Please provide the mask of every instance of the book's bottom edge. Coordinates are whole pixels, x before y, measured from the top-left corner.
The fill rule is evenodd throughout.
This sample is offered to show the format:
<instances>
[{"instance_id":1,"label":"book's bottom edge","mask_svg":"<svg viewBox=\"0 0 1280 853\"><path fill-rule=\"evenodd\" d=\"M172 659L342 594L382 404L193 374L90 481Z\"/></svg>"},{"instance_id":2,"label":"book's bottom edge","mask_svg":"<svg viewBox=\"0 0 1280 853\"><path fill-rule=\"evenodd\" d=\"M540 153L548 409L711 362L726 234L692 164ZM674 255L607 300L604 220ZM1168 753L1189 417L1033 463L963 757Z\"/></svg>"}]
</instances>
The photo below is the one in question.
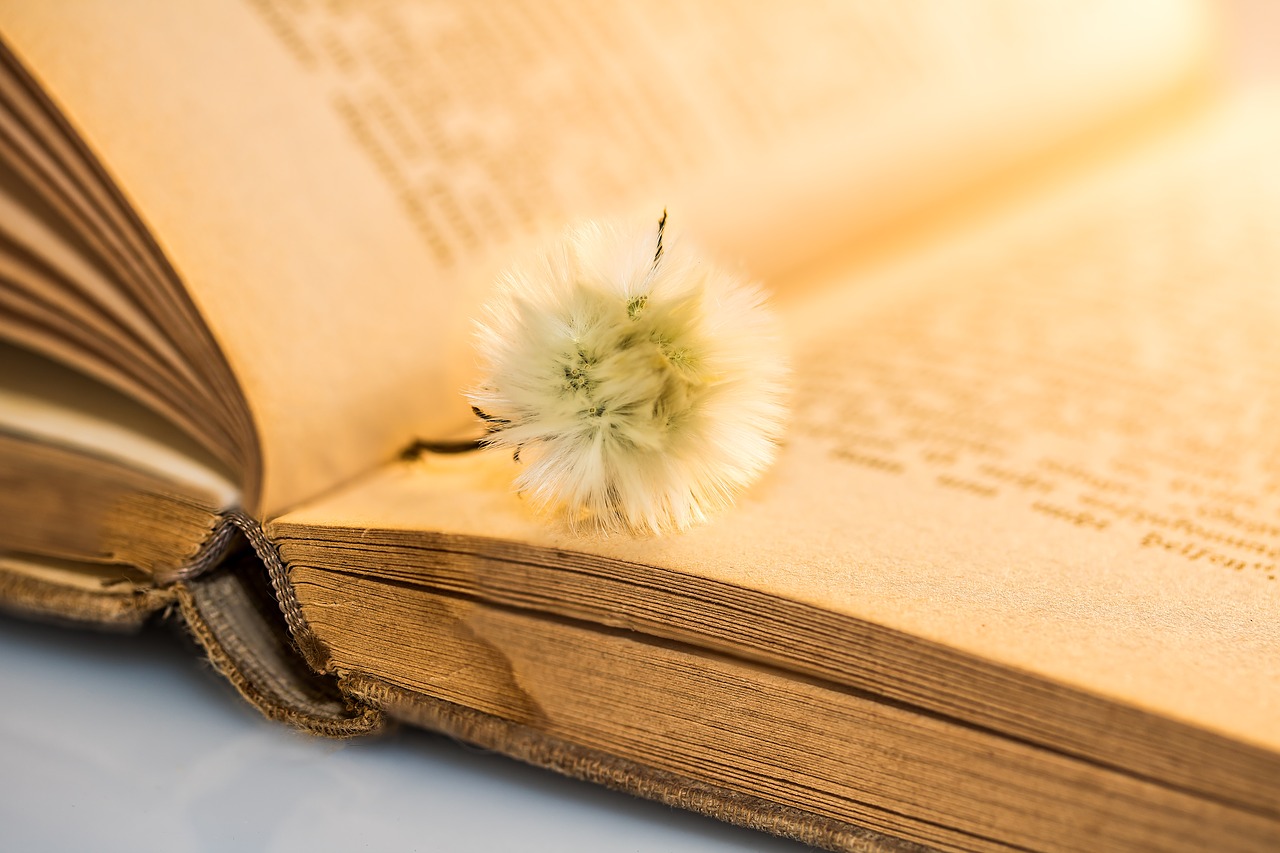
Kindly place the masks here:
<instances>
[{"instance_id":1,"label":"book's bottom edge","mask_svg":"<svg viewBox=\"0 0 1280 853\"><path fill-rule=\"evenodd\" d=\"M714 818L730 824L764 832L828 850L846 853L927 853L931 848L662 770L579 745L526 726L439 699L409 691L367 675L349 673L340 678L343 690L354 702L383 710L388 716L415 726L425 728L566 776Z\"/></svg>"},{"instance_id":2,"label":"book's bottom edge","mask_svg":"<svg viewBox=\"0 0 1280 853\"><path fill-rule=\"evenodd\" d=\"M324 737L349 737L378 731L387 716L571 777L737 825L829 850L850 853L925 853L931 849L870 830L585 747L528 726L399 687L367 675L346 673L338 681L310 670L298 654L257 560L243 552L216 571L166 588L135 589L117 594L82 590L0 569L0 609L26 618L112 630L136 630L161 609L180 614L190 633L241 695L268 717Z\"/></svg>"},{"instance_id":3,"label":"book's bottom edge","mask_svg":"<svg viewBox=\"0 0 1280 853\"><path fill-rule=\"evenodd\" d=\"M88 591L34 578L21 573L0 568L0 610L31 620L111 631L136 631L156 612L173 604L176 598L171 590L135 589L115 594Z\"/></svg>"}]
</instances>

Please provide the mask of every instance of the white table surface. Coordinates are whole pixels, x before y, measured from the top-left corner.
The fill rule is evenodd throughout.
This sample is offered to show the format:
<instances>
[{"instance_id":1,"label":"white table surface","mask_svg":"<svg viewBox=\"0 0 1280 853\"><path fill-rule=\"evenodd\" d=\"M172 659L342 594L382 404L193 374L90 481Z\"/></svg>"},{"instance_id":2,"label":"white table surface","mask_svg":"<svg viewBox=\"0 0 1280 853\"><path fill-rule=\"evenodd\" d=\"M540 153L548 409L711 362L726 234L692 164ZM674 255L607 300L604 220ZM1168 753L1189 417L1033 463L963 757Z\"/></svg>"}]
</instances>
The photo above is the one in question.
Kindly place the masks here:
<instances>
[{"instance_id":1,"label":"white table surface","mask_svg":"<svg viewBox=\"0 0 1280 853\"><path fill-rule=\"evenodd\" d=\"M403 729L383 737L337 742L309 738L258 716L174 631L152 628L139 635L107 635L24 622L0 615L0 682L6 698L0 707L0 851L141 851L493 850L620 851L800 851L808 848L565 778L425 732Z\"/></svg>"}]
</instances>

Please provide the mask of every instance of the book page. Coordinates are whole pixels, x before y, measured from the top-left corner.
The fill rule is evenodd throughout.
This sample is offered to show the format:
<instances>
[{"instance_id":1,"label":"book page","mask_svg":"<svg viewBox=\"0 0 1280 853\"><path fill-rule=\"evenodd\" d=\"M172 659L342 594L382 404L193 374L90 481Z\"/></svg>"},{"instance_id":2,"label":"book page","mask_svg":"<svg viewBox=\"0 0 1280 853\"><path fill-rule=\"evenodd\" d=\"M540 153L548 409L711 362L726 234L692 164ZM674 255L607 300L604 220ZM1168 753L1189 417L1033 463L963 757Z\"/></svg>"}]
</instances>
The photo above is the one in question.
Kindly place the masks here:
<instances>
[{"instance_id":1,"label":"book page","mask_svg":"<svg viewBox=\"0 0 1280 853\"><path fill-rule=\"evenodd\" d=\"M784 311L796 349L794 421L777 465L735 508L704 527L666 538L582 538L533 513L509 488L517 466L508 456L434 457L393 466L342 494L284 517L274 527L296 549L300 537L384 542L366 569L344 552L346 571L410 565L396 550L455 549L464 573L475 555L502 551L495 539L522 542L544 555L521 564L576 577L581 553L670 571L684 592L723 584L878 625L1266 749L1280 751L1280 447L1275 365L1280 362L1280 168L1280 94L1271 92L1212 112L1201 123L1107 170L875 270L831 267ZM630 628L635 613L602 593L560 604L550 592L538 605ZM1266 792L1238 779L1239 796L1263 803ZM477 542L429 543L436 531ZM844 654L837 634L823 657ZM787 630L758 613L768 632ZM992 708L1014 700L989 695Z\"/></svg>"},{"instance_id":2,"label":"book page","mask_svg":"<svg viewBox=\"0 0 1280 853\"><path fill-rule=\"evenodd\" d=\"M211 504L222 508L235 506L239 497L230 474L195 443L135 401L62 366L6 344L0 343L0 408L4 413L0 433L57 446L88 456L110 460L207 496Z\"/></svg>"},{"instance_id":3,"label":"book page","mask_svg":"<svg viewBox=\"0 0 1280 853\"><path fill-rule=\"evenodd\" d=\"M6 4L2 34L101 159L170 256L243 386L259 433L265 471L259 509L269 515L372 467L417 437L438 437L466 421L470 322L494 264L524 243L579 217L671 208L712 247L760 275L918 209L970 182L1178 88L1201 65L1205 27L1199 3L988 2L959 11L936 5L745 4L729 15L714 5L477 4L155 3Z\"/></svg>"}]
</instances>

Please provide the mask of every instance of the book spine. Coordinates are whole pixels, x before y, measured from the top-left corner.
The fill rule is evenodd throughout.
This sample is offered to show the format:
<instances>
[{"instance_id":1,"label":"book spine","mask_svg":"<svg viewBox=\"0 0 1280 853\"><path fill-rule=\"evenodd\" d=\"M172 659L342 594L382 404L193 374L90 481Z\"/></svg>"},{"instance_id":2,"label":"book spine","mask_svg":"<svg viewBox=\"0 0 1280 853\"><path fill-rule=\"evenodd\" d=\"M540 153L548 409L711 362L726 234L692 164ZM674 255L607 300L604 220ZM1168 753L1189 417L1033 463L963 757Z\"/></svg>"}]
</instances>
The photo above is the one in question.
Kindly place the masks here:
<instances>
[{"instance_id":1,"label":"book spine","mask_svg":"<svg viewBox=\"0 0 1280 853\"><path fill-rule=\"evenodd\" d=\"M160 581L171 589L186 624L215 667L234 685L241 695L270 719L283 721L315 735L343 738L374 732L385 726L383 711L346 695L333 675L325 673L329 652L309 630L287 577L287 569L278 552L254 519L239 511L227 513L195 558ZM244 538L252 548L235 550Z\"/></svg>"}]
</instances>

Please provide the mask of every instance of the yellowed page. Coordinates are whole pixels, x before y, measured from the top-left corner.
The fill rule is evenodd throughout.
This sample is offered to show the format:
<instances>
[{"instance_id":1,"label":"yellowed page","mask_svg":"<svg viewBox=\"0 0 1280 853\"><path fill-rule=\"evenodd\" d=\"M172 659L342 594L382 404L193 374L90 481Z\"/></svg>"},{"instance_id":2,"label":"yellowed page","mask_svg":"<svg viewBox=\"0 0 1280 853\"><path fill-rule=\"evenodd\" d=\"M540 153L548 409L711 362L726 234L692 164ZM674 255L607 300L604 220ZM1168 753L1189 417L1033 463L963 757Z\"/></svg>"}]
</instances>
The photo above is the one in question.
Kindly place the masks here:
<instances>
[{"instance_id":1,"label":"yellowed page","mask_svg":"<svg viewBox=\"0 0 1280 853\"><path fill-rule=\"evenodd\" d=\"M230 475L199 446L131 399L77 373L0 342L0 410L5 414L0 432L33 441L51 444L90 456L104 458L206 495L212 505L225 509L236 505L239 497Z\"/></svg>"},{"instance_id":2,"label":"yellowed page","mask_svg":"<svg viewBox=\"0 0 1280 853\"><path fill-rule=\"evenodd\" d=\"M578 538L533 514L509 489L515 463L497 454L393 466L354 488L278 520L276 531L323 540L325 527L353 529L367 543L384 530L444 534L509 539L558 550L566 573L578 571L577 551L672 570L701 582L720 583L870 622L1274 752L1280 747L1280 432L1275 378L1280 322L1280 94L1272 92L1223 109L1141 156L877 270L827 269L806 298L785 306L796 349L796 411L790 435L776 467L735 509L707 526L668 539ZM633 610L614 612L606 598L565 605L611 624L630 626ZM374 563L404 565L393 548L370 555ZM460 561L487 548L454 540ZM771 617L743 614L746 626Z\"/></svg>"},{"instance_id":3,"label":"yellowed page","mask_svg":"<svg viewBox=\"0 0 1280 853\"><path fill-rule=\"evenodd\" d=\"M959 186L1178 87L1202 55L1200 4L1185 2L989 2L961 9L942 4L740 4L730 16L720 4L284 4L131 2L5 3L0 29L125 190L170 257L226 354L255 418L265 467L260 510L277 513L386 459L416 436L438 436L467 416L457 389L467 382L469 322L494 256L572 218L636 208L687 207L686 223L722 251L758 271L783 268L804 254L955 191Z\"/></svg>"}]
</instances>

